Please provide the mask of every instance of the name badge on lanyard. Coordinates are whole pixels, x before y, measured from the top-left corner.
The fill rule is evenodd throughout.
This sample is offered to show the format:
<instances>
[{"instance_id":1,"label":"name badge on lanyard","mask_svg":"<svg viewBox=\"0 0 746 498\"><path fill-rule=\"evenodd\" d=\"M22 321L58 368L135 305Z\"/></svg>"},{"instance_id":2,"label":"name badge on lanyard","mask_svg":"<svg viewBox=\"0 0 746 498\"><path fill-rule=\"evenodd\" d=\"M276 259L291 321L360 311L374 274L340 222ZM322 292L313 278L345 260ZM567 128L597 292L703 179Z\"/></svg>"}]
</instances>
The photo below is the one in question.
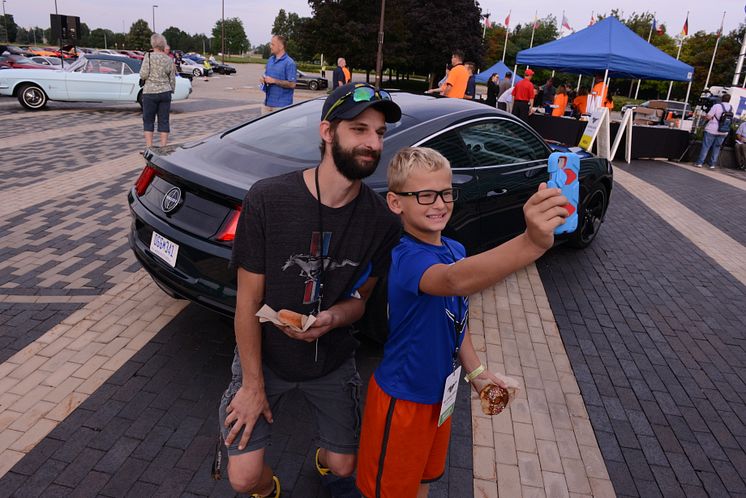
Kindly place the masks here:
<instances>
[{"instance_id":1,"label":"name badge on lanyard","mask_svg":"<svg viewBox=\"0 0 746 498\"><path fill-rule=\"evenodd\" d=\"M439 427L451 416L454 410L456 401L460 374L462 367L458 366L455 370L446 380L438 423Z\"/></svg>"}]
</instances>

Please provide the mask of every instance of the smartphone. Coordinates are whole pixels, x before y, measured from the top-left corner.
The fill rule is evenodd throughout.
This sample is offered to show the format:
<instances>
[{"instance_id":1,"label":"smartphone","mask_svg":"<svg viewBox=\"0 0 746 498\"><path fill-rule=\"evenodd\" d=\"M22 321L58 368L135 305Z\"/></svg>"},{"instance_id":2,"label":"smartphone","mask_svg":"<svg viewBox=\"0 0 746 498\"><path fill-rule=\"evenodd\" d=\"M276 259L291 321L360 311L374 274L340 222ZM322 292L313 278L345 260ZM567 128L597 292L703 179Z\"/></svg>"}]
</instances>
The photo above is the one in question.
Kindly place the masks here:
<instances>
[{"instance_id":1,"label":"smartphone","mask_svg":"<svg viewBox=\"0 0 746 498\"><path fill-rule=\"evenodd\" d=\"M550 178L547 185L551 188L560 188L569 202L565 207L570 214L566 219L564 224L561 225L554 230L554 234L571 233L576 231L578 223L579 179L580 157L576 154L570 153L555 152L549 155L548 168Z\"/></svg>"}]
</instances>

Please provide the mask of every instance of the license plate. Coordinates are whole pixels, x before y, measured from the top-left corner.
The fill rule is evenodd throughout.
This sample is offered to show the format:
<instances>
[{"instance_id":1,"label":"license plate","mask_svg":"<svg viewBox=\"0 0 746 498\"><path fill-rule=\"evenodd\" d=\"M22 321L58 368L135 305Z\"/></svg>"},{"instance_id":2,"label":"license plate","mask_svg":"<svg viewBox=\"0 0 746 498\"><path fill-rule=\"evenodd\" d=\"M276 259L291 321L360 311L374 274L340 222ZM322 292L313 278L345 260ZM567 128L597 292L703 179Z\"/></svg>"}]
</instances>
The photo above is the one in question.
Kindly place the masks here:
<instances>
[{"instance_id":1,"label":"license plate","mask_svg":"<svg viewBox=\"0 0 746 498\"><path fill-rule=\"evenodd\" d=\"M153 231L150 244L150 251L172 267L175 267L179 246L156 232Z\"/></svg>"}]
</instances>

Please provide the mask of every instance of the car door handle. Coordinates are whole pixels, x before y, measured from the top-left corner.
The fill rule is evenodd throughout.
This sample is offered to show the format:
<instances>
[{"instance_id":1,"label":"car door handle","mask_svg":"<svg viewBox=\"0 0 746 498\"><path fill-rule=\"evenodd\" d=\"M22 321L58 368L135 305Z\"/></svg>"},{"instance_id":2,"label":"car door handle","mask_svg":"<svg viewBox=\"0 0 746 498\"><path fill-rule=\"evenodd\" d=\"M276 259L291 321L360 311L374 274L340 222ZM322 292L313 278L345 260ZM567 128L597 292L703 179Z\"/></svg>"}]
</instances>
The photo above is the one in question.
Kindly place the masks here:
<instances>
[{"instance_id":1,"label":"car door handle","mask_svg":"<svg viewBox=\"0 0 746 498\"><path fill-rule=\"evenodd\" d=\"M504 188L501 189L499 189L493 190L487 193L488 198L489 197L496 196L500 196L506 194L508 191L508 189Z\"/></svg>"}]
</instances>

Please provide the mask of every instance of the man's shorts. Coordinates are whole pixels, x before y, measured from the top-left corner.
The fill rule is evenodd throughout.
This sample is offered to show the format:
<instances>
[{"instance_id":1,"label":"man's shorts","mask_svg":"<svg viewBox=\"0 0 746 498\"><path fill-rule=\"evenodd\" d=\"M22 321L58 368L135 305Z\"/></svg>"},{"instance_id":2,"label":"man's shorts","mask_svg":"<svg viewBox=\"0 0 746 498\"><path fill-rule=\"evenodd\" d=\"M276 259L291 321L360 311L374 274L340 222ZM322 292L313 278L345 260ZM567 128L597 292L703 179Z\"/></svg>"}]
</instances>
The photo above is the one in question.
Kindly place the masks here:
<instances>
[{"instance_id":1,"label":"man's shorts","mask_svg":"<svg viewBox=\"0 0 746 498\"><path fill-rule=\"evenodd\" d=\"M295 388L302 393L308 402L314 414L317 424L317 445L335 453L354 454L358 447L360 428L360 388L362 384L353 355L347 361L334 371L321 378L299 382L290 382L279 377L270 369L263 365L265 390L274 418L282 408L284 395ZM228 449L228 455L233 456L257 450L269 446L271 439L271 425L260 415L250 437L248 444L242 451L237 449L243 432L243 428ZM233 379L222 397L219 409L219 423L224 441L230 430L224 427L226 409L242 384L242 374L239 357L235 353L232 367Z\"/></svg>"},{"instance_id":2,"label":"man's shorts","mask_svg":"<svg viewBox=\"0 0 746 498\"><path fill-rule=\"evenodd\" d=\"M392 398L379 387L374 377L371 377L367 393L358 458L357 485L363 495L369 498L399 498L416 496L420 484L435 481L444 474L450 435L451 417L441 427L437 426L441 404L428 405Z\"/></svg>"}]
</instances>

